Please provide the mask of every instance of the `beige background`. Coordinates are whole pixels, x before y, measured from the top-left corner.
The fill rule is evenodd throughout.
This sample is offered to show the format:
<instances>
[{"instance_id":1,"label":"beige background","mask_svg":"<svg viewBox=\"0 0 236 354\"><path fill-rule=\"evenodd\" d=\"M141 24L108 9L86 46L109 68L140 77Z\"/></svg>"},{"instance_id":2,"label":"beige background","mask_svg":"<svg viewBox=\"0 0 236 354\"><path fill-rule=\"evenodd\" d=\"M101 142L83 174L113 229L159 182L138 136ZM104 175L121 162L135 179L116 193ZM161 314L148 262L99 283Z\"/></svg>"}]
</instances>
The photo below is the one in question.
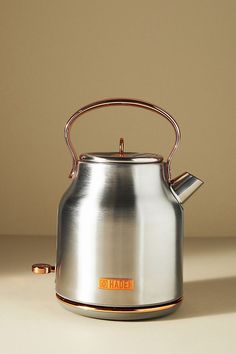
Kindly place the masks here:
<instances>
[{"instance_id":1,"label":"beige background","mask_svg":"<svg viewBox=\"0 0 236 354\"><path fill-rule=\"evenodd\" d=\"M123 96L144 99L159 105L174 115L181 127L183 137L181 147L174 160L173 175L189 170L203 179L207 183L185 206L185 235L190 236L235 236L235 133L236 124L235 73L236 52L235 45L236 23L235 18L236 4L235 0L177 1L110 1L5 0L1 2L0 20L1 26L1 78L0 82L1 88L1 187L0 234L52 235L56 233L56 211L59 200L69 182L67 178L71 165L71 160L63 140L63 126L68 117L81 106L98 99ZM150 113L133 108L120 107L93 112L78 123L74 130L74 138L78 143L78 152L98 150L116 150L120 135L125 137L127 149L142 152L158 152L166 155L173 141L173 134L168 124Z\"/></svg>"}]
</instances>

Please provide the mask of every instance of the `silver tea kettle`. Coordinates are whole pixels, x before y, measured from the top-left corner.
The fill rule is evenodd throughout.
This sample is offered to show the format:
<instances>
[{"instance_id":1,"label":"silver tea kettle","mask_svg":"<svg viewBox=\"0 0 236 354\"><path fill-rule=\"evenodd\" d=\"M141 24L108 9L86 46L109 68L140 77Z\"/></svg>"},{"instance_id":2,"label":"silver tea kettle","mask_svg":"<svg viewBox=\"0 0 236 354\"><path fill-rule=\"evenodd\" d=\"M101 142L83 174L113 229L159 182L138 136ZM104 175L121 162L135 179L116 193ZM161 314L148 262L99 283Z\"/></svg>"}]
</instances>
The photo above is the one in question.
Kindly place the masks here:
<instances>
[{"instance_id":1,"label":"silver tea kettle","mask_svg":"<svg viewBox=\"0 0 236 354\"><path fill-rule=\"evenodd\" d=\"M182 272L183 214L182 204L204 183L200 180L187 172L171 180L171 161L180 141L180 129L173 117L158 106L139 100L118 98L99 101L88 105L78 110L67 122L65 128L65 139L73 159L73 164L71 173L72 183L62 198L58 214L57 256L56 267L46 264L36 264L32 266L33 272L41 274L56 271L56 295L61 304L67 309L86 316L105 319L122 320L144 319L166 315L174 311L181 304L183 279ZM166 161L160 155L148 153L124 152L124 139L120 139L119 152L84 153L78 157L70 139L70 133L72 125L76 119L85 113L98 108L118 105L140 107L154 112L166 118L172 125L175 131L175 143Z\"/></svg>"}]
</instances>

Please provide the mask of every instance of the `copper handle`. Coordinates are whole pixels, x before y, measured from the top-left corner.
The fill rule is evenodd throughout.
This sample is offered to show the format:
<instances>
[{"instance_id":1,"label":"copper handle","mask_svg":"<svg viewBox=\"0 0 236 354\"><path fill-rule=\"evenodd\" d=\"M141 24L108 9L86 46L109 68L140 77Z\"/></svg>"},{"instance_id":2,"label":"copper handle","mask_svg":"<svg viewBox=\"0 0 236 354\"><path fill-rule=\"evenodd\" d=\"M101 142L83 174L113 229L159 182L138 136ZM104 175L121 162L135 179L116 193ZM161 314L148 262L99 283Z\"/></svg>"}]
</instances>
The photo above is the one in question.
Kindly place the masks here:
<instances>
[{"instance_id":1,"label":"copper handle","mask_svg":"<svg viewBox=\"0 0 236 354\"><path fill-rule=\"evenodd\" d=\"M104 107L109 106L116 106L120 105L141 107L142 108L153 111L167 119L173 127L175 131L175 142L173 147L165 163L166 167L167 178L170 182L171 178L170 171L170 167L173 155L178 147L180 140L181 136L180 129L176 121L171 115L161 108L153 104L144 101L132 99L118 98L116 99L108 99L95 102L85 106L81 108L70 117L65 126L64 131L64 136L68 147L72 157L73 162L72 169L69 176L70 178L74 178L77 173L78 161L78 157L75 149L71 141L70 134L72 125L77 118L83 114L87 112L95 109Z\"/></svg>"},{"instance_id":2,"label":"copper handle","mask_svg":"<svg viewBox=\"0 0 236 354\"><path fill-rule=\"evenodd\" d=\"M32 267L32 272L36 274L47 274L53 272L55 272L55 266L50 265L50 264L39 263L37 264L33 264Z\"/></svg>"}]
</instances>

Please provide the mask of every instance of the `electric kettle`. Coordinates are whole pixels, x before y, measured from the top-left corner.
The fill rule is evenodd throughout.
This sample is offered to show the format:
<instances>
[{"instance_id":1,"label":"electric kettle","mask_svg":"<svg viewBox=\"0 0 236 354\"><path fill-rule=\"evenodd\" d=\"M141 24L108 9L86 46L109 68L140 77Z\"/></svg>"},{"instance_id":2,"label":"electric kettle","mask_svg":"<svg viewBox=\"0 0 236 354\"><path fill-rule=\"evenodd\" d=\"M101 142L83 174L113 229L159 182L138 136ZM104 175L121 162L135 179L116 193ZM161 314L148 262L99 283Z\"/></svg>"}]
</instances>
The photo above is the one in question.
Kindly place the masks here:
<instances>
[{"instance_id":1,"label":"electric kettle","mask_svg":"<svg viewBox=\"0 0 236 354\"><path fill-rule=\"evenodd\" d=\"M72 115L65 125L65 139L73 160L71 174L72 182L62 198L58 213L57 257L56 266L45 264L33 264L32 269L34 273L43 274L56 271L56 296L64 308L89 317L116 320L135 320L152 318L169 314L176 310L182 301L183 276L182 271L183 217L182 205L204 182L187 172L176 178L171 179L171 161L180 141L180 129L174 118L158 106L139 100L118 98L99 101L85 106ZM78 117L94 109L117 105L137 107L152 111L167 119L175 129L175 143L166 161L160 155L151 153L125 152L124 140L120 139L118 152L83 153L78 157L70 137L71 127Z\"/></svg>"}]
</instances>

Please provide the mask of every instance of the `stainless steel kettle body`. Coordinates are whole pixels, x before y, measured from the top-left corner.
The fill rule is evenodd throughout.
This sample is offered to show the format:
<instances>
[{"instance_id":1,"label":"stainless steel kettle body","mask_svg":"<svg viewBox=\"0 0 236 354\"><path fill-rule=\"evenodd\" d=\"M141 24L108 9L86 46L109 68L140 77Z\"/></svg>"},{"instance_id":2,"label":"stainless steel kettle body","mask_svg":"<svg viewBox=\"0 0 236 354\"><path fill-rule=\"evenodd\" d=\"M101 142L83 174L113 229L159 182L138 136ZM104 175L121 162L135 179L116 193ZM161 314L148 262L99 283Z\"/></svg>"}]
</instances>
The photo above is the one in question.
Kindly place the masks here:
<instances>
[{"instance_id":1,"label":"stainless steel kettle body","mask_svg":"<svg viewBox=\"0 0 236 354\"><path fill-rule=\"evenodd\" d=\"M163 164L156 163L144 164L118 164L83 162L79 166L79 171L78 175L62 199L59 210L59 221L57 255L57 270L56 291L59 296L70 301L96 306L123 307L141 307L174 302L182 297L182 208L170 191L163 178ZM99 283L100 279L131 279L134 285L132 289L112 289L100 288Z\"/></svg>"},{"instance_id":2,"label":"stainless steel kettle body","mask_svg":"<svg viewBox=\"0 0 236 354\"><path fill-rule=\"evenodd\" d=\"M161 156L152 154L125 153L121 144L119 153L98 153L81 155L78 159L70 141L70 126L79 115L98 106L121 104L141 106L150 105L142 101L118 99L97 102L78 111L67 123L65 136L74 161L71 175L74 180L64 195L59 206L56 273L56 294L62 305L68 309L87 316L108 319L134 320L161 316L172 312L180 305L182 298L182 283L183 210L180 199L171 182L170 175L170 163L172 155L178 144L180 135L177 124L171 116L156 106L162 112L157 112L169 120L175 128L176 142L166 163ZM200 186L199 180L188 174L185 194ZM181 182L181 194L183 191L183 176Z\"/></svg>"}]
</instances>

